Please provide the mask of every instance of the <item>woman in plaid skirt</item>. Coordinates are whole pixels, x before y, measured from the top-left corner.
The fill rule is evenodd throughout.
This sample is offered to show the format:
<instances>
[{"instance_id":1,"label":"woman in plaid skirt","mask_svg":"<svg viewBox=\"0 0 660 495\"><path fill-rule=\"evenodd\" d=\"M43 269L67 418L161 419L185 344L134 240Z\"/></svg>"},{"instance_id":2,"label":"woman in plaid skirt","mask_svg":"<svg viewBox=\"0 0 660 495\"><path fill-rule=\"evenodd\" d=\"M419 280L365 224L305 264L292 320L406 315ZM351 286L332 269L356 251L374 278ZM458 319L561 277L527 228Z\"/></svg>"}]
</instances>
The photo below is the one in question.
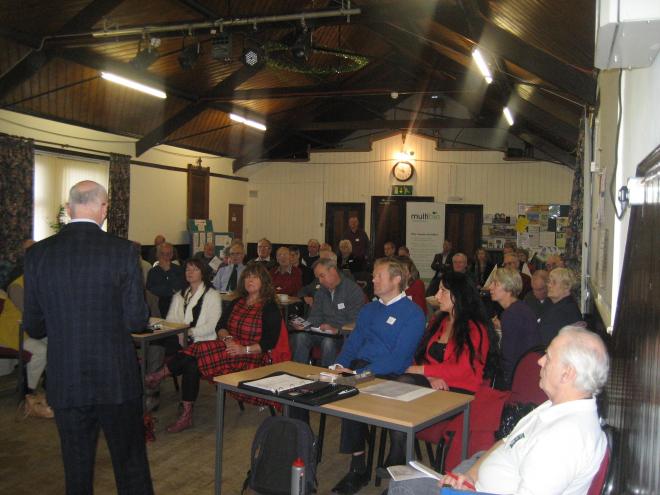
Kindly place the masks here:
<instances>
[{"instance_id":1,"label":"woman in plaid skirt","mask_svg":"<svg viewBox=\"0 0 660 495\"><path fill-rule=\"evenodd\" d=\"M211 378L215 376L262 366L266 352L274 347L279 336L281 315L275 300L275 293L269 273L262 264L252 263L247 265L240 276L235 293L236 298L222 316L218 324L217 338L199 341L178 353L174 360L157 373L146 376L147 386L152 386L170 374L182 374L182 396L184 408L181 416L176 423L167 429L171 432L179 432L192 426L192 406L198 395L200 377Z\"/></svg>"}]
</instances>

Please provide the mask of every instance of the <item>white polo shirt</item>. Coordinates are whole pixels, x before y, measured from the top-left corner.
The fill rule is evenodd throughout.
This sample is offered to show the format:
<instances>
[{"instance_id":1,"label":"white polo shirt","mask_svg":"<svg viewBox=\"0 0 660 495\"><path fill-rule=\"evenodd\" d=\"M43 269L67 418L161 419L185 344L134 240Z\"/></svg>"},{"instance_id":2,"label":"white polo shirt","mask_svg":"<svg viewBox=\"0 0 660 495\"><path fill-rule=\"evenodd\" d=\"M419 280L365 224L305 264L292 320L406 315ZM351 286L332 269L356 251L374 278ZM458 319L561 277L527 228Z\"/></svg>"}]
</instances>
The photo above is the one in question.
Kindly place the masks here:
<instances>
[{"instance_id":1,"label":"white polo shirt","mask_svg":"<svg viewBox=\"0 0 660 495\"><path fill-rule=\"evenodd\" d=\"M583 495L587 493L592 479L598 470L606 450L607 440L600 427L595 398L572 401L556 405L547 401L522 419L500 447L491 453L479 468L476 490L498 494L535 495Z\"/></svg>"}]
</instances>

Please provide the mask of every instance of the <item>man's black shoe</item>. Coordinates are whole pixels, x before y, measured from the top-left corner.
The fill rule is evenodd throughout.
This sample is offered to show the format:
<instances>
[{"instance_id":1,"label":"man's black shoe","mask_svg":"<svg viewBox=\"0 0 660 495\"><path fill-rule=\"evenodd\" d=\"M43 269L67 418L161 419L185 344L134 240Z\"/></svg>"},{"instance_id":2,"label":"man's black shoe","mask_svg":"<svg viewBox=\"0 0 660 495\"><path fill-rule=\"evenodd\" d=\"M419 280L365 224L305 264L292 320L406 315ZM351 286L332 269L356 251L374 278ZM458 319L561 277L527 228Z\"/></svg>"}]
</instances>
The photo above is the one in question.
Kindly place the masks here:
<instances>
[{"instance_id":1,"label":"man's black shoe","mask_svg":"<svg viewBox=\"0 0 660 495\"><path fill-rule=\"evenodd\" d=\"M366 472L363 473L355 471L349 471L337 484L333 489L331 493L338 495L352 495L358 492L363 487L368 484L368 476Z\"/></svg>"}]
</instances>

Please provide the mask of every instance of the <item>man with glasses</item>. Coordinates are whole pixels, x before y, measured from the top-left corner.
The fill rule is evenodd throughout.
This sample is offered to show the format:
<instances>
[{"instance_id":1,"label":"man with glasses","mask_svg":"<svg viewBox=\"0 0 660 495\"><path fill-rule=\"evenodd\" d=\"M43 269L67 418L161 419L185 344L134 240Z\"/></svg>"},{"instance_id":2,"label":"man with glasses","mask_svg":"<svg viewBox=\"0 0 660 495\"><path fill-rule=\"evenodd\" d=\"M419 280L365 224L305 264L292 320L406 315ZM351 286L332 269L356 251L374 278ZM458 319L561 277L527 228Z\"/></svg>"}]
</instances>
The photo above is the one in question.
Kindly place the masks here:
<instances>
[{"instance_id":1,"label":"man with glasses","mask_svg":"<svg viewBox=\"0 0 660 495\"><path fill-rule=\"evenodd\" d=\"M240 243L233 243L229 249L229 257L228 264L220 268L219 269L212 282L213 286L220 292L231 292L235 290L241 273L245 267L243 263L244 255L244 246Z\"/></svg>"}]
</instances>

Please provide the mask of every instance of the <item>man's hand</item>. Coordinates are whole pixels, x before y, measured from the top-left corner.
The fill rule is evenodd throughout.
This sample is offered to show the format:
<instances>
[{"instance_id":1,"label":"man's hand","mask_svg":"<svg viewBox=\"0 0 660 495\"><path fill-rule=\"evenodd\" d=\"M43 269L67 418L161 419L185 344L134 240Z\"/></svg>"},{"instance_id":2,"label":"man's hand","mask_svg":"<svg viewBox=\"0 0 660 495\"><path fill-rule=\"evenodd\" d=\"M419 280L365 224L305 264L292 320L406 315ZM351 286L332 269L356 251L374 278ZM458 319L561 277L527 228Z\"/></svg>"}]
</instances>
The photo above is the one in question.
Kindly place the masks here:
<instances>
[{"instance_id":1,"label":"man's hand","mask_svg":"<svg viewBox=\"0 0 660 495\"><path fill-rule=\"evenodd\" d=\"M304 326L301 324L297 322L291 322L291 325L295 330L300 331L304 330Z\"/></svg>"},{"instance_id":2,"label":"man's hand","mask_svg":"<svg viewBox=\"0 0 660 495\"><path fill-rule=\"evenodd\" d=\"M495 315L492 319L493 324L495 329L501 330L501 324L500 319L496 316Z\"/></svg>"},{"instance_id":3,"label":"man's hand","mask_svg":"<svg viewBox=\"0 0 660 495\"><path fill-rule=\"evenodd\" d=\"M337 365L333 370L334 371L337 373L353 373L353 370L346 368L342 367L341 365Z\"/></svg>"},{"instance_id":4,"label":"man's hand","mask_svg":"<svg viewBox=\"0 0 660 495\"><path fill-rule=\"evenodd\" d=\"M443 379L439 378L429 377L428 379L430 383L432 388L436 390L444 390L448 392L449 388L447 384Z\"/></svg>"},{"instance_id":5,"label":"man's hand","mask_svg":"<svg viewBox=\"0 0 660 495\"><path fill-rule=\"evenodd\" d=\"M406 370L406 373L417 374L422 374L423 376L424 370L424 366L422 365L411 365L413 366L409 366Z\"/></svg>"},{"instance_id":6,"label":"man's hand","mask_svg":"<svg viewBox=\"0 0 660 495\"><path fill-rule=\"evenodd\" d=\"M324 323L319 326L322 331L336 335L340 331L329 324L325 323Z\"/></svg>"}]
</instances>

